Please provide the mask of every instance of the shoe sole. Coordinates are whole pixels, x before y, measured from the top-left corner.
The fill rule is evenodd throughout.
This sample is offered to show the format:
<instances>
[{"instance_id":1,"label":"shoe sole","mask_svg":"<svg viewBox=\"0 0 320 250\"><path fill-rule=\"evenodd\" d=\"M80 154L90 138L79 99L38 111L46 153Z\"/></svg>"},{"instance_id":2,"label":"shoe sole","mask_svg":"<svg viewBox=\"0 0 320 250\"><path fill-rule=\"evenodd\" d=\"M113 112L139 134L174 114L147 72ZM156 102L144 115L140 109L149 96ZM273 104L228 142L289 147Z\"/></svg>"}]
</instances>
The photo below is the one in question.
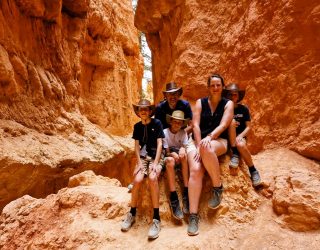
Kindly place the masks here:
<instances>
[{"instance_id":1,"label":"shoe sole","mask_svg":"<svg viewBox=\"0 0 320 250\"><path fill-rule=\"evenodd\" d=\"M253 184L252 182L253 187L256 187L262 184L262 183L261 179L260 182L256 184Z\"/></svg>"},{"instance_id":2,"label":"shoe sole","mask_svg":"<svg viewBox=\"0 0 320 250\"><path fill-rule=\"evenodd\" d=\"M123 232L126 232L130 230L130 229L133 225L135 222L136 221L133 221L130 227L126 229L127 228L121 228L122 233Z\"/></svg>"},{"instance_id":3,"label":"shoe sole","mask_svg":"<svg viewBox=\"0 0 320 250\"><path fill-rule=\"evenodd\" d=\"M199 231L198 231L194 233L188 232L186 233L190 236L195 236L199 234Z\"/></svg>"},{"instance_id":4,"label":"shoe sole","mask_svg":"<svg viewBox=\"0 0 320 250\"><path fill-rule=\"evenodd\" d=\"M218 206L214 207L212 207L208 205L208 208L212 210L214 210L218 209L221 205L221 202Z\"/></svg>"},{"instance_id":5,"label":"shoe sole","mask_svg":"<svg viewBox=\"0 0 320 250\"><path fill-rule=\"evenodd\" d=\"M184 217L180 218L174 215L173 211L171 207L170 205L170 207L171 213L173 218L178 219L176 220L182 221Z\"/></svg>"},{"instance_id":6,"label":"shoe sole","mask_svg":"<svg viewBox=\"0 0 320 250\"><path fill-rule=\"evenodd\" d=\"M148 239L151 240L157 239L159 236L159 234L155 236L148 236Z\"/></svg>"},{"instance_id":7,"label":"shoe sole","mask_svg":"<svg viewBox=\"0 0 320 250\"><path fill-rule=\"evenodd\" d=\"M238 165L234 165L230 164L229 165L230 168L234 168L235 169L239 167L239 163Z\"/></svg>"}]
</instances>

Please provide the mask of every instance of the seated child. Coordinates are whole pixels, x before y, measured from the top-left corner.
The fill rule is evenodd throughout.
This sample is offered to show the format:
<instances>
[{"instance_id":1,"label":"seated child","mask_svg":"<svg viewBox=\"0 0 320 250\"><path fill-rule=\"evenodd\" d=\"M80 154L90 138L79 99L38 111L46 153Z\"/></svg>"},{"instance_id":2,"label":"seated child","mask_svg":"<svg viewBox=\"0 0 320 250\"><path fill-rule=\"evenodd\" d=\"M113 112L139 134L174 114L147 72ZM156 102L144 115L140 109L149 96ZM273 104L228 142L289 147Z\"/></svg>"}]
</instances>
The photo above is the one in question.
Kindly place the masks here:
<instances>
[{"instance_id":1,"label":"seated child","mask_svg":"<svg viewBox=\"0 0 320 250\"><path fill-rule=\"evenodd\" d=\"M145 176L148 176L151 195L154 212L153 215L153 221L150 229L148 233L148 238L153 239L157 238L161 229L160 226L159 203L159 193L158 178L162 168L161 164L162 138L164 138L162 123L159 120L151 118L154 113L155 106L145 99L141 99L138 104L133 106L136 115L142 120L134 125L133 138L135 141L135 152L137 159L137 163L133 175L134 176L131 199L131 208L125 219L122 223L121 230L127 232L135 221L136 211L138 201L139 189Z\"/></svg>"},{"instance_id":2,"label":"seated child","mask_svg":"<svg viewBox=\"0 0 320 250\"><path fill-rule=\"evenodd\" d=\"M175 110L170 117L167 113L166 117L169 127L164 130L165 137L163 140L163 146L166 152L165 163L170 192L170 208L171 208L173 217L179 220L183 220L183 214L180 207L180 203L178 197L175 186L175 166L180 165L181 163L183 182L184 186L183 195L183 213L189 213L188 188L188 165L187 160L186 147L188 143L188 137L186 131L183 129L187 126L189 119L184 119L184 112L179 110Z\"/></svg>"},{"instance_id":3,"label":"seated child","mask_svg":"<svg viewBox=\"0 0 320 250\"><path fill-rule=\"evenodd\" d=\"M229 128L229 138L231 146L232 152L233 153L230 162L230 167L237 168L239 164L239 153L249 168L249 170L253 186L255 187L261 185L261 179L258 171L255 167L252 160L251 154L247 146L246 141L246 137L251 128L250 123L250 114L249 110L246 106L239 103L243 98L245 94L245 90L239 90L238 85L233 83L226 86L226 93L229 99L234 102L234 118Z\"/></svg>"}]
</instances>

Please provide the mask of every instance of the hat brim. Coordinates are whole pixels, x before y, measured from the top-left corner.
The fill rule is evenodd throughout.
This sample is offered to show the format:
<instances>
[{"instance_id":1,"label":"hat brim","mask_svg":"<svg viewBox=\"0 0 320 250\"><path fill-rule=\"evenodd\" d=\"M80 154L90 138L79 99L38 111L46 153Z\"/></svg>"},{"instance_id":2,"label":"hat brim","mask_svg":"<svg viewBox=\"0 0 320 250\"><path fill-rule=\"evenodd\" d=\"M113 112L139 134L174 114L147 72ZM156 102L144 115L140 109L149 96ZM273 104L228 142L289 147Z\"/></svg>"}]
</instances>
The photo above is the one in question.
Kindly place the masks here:
<instances>
[{"instance_id":1,"label":"hat brim","mask_svg":"<svg viewBox=\"0 0 320 250\"><path fill-rule=\"evenodd\" d=\"M189 120L190 120L189 118L185 119L183 119L175 117L170 116L172 115L166 114L166 122L169 124L171 124L171 120L174 119L178 120L183 121L183 124L181 128L183 128L183 129L187 127L188 125Z\"/></svg>"},{"instance_id":2,"label":"hat brim","mask_svg":"<svg viewBox=\"0 0 320 250\"><path fill-rule=\"evenodd\" d=\"M139 117L140 117L139 114L139 108L142 107L148 107L151 111L150 115L148 116L152 117L154 115L155 111L155 105L138 105L132 104L135 114Z\"/></svg>"},{"instance_id":3,"label":"hat brim","mask_svg":"<svg viewBox=\"0 0 320 250\"><path fill-rule=\"evenodd\" d=\"M239 95L239 97L237 103L242 101L245 95L245 90L233 90L223 89L222 96L228 99L230 99L230 94L235 91L237 91Z\"/></svg>"},{"instance_id":4,"label":"hat brim","mask_svg":"<svg viewBox=\"0 0 320 250\"><path fill-rule=\"evenodd\" d=\"M170 89L172 90L163 91L163 94L169 93L173 93L178 92L179 94L179 96L181 96L183 92L182 87L178 87L180 88Z\"/></svg>"}]
</instances>

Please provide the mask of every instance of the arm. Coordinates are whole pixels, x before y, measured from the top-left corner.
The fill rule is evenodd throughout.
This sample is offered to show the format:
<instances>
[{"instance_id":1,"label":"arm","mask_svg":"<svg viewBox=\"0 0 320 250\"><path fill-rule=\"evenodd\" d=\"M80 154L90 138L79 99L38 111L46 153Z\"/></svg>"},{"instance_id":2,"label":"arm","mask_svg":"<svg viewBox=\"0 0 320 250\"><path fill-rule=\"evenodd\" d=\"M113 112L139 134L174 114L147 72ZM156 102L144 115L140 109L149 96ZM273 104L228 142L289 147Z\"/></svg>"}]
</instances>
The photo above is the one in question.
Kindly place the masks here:
<instances>
[{"instance_id":1,"label":"arm","mask_svg":"<svg viewBox=\"0 0 320 250\"><path fill-rule=\"evenodd\" d=\"M193 131L196 147L200 143L201 139L200 122L202 106L201 105L201 99L198 99L196 102L194 111L193 116L192 125L193 123Z\"/></svg>"},{"instance_id":2,"label":"arm","mask_svg":"<svg viewBox=\"0 0 320 250\"><path fill-rule=\"evenodd\" d=\"M233 118L234 112L234 105L232 101L228 101L228 102L225 107L223 116L221 121L218 127L215 128L208 136L212 137L211 138L211 140L217 139L224 130L227 129L231 122Z\"/></svg>"},{"instance_id":3,"label":"arm","mask_svg":"<svg viewBox=\"0 0 320 250\"><path fill-rule=\"evenodd\" d=\"M157 138L157 145L156 156L154 161L154 165L157 166L160 160L161 153L162 149L162 138Z\"/></svg>"},{"instance_id":4,"label":"arm","mask_svg":"<svg viewBox=\"0 0 320 250\"><path fill-rule=\"evenodd\" d=\"M137 165L134 171L134 175L138 172L142 165L142 164L140 156L140 149L139 140L135 140L135 152L137 160Z\"/></svg>"}]
</instances>

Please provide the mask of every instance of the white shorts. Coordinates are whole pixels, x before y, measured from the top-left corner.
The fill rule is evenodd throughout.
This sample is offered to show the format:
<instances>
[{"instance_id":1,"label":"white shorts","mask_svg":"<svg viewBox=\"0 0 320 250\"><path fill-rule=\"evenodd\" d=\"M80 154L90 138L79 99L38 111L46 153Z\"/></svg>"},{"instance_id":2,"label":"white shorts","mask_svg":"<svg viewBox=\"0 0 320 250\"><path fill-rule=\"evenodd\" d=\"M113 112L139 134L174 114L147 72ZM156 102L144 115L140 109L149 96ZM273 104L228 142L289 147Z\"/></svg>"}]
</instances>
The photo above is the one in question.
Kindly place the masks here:
<instances>
[{"instance_id":1,"label":"white shorts","mask_svg":"<svg viewBox=\"0 0 320 250\"><path fill-rule=\"evenodd\" d=\"M191 136L188 141L188 144L186 148L187 154L189 154L191 152L196 150L196 146L194 141ZM227 139L221 138L217 138L219 139L214 139L217 141L221 143L222 143L225 148L225 151L227 151L228 143L227 144Z\"/></svg>"}]
</instances>

